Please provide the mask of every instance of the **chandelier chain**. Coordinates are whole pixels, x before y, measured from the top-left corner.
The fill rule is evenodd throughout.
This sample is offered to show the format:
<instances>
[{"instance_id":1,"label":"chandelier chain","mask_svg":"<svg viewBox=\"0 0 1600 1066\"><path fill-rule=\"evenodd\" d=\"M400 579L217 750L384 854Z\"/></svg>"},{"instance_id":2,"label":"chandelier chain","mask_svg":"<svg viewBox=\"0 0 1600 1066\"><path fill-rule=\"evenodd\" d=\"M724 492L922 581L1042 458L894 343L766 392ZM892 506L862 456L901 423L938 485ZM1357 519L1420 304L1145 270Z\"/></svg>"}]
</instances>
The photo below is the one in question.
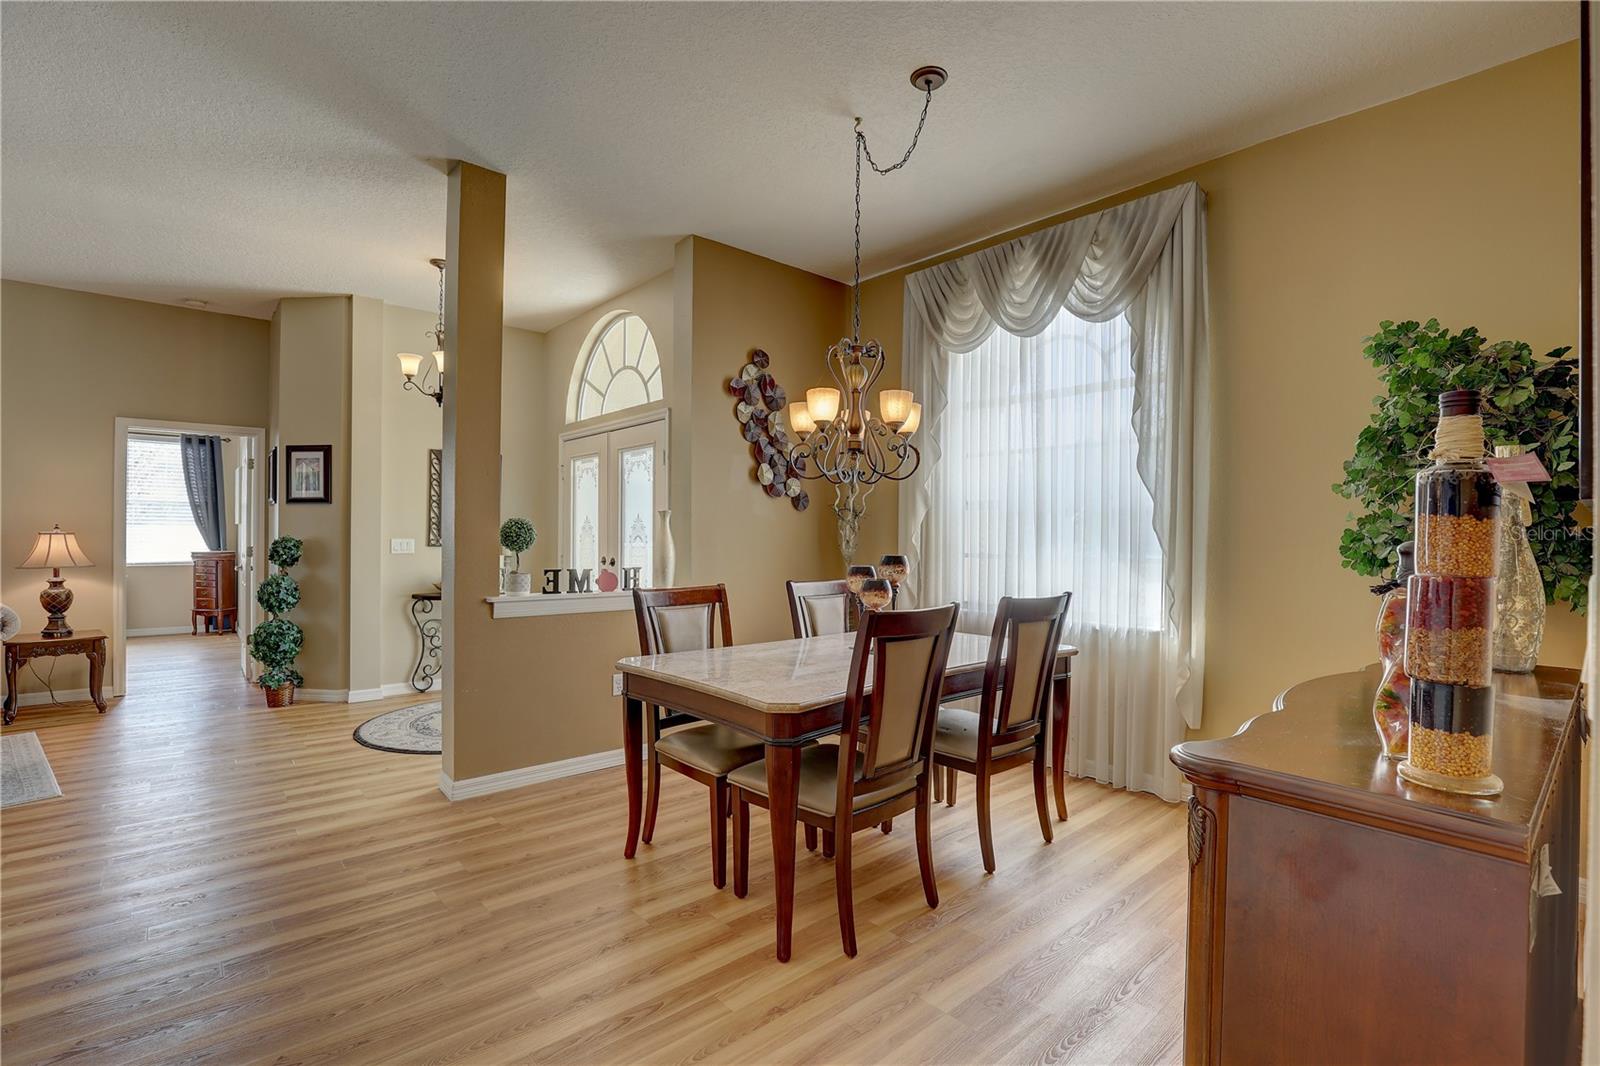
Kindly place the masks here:
<instances>
[{"instance_id":1,"label":"chandelier chain","mask_svg":"<svg viewBox=\"0 0 1600 1066\"><path fill-rule=\"evenodd\" d=\"M856 147L854 207L854 255L852 341L860 341L861 234L861 193L862 161L863 155L874 172L880 175L887 175L905 166L915 151L925 124L931 102L933 87L931 83L924 86L924 102L911 142L899 161L886 167L880 167L870 152L865 133L860 128L860 118L856 119L855 137Z\"/></svg>"}]
</instances>

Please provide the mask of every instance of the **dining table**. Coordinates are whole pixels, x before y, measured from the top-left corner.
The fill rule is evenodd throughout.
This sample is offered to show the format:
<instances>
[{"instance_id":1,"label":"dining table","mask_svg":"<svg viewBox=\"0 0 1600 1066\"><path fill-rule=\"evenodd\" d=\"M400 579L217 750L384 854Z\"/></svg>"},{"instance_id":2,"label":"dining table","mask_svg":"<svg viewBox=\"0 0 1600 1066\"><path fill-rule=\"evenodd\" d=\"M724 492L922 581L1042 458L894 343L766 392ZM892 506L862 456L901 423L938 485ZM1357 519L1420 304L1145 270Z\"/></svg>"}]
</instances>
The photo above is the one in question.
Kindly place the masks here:
<instances>
[{"instance_id":1,"label":"dining table","mask_svg":"<svg viewBox=\"0 0 1600 1066\"><path fill-rule=\"evenodd\" d=\"M776 957L781 963L790 959L794 907L798 771L802 747L840 730L856 633L840 634L623 658L616 665L622 675L623 749L629 820L623 856L632 860L638 847L644 801L644 709L649 704L733 728L763 741L765 754L776 902ZM1058 820L1066 820L1065 774L1073 646L1062 644L1057 649L1050 720L1050 767ZM953 637L940 696L941 703L980 694L992 639L988 635L958 633Z\"/></svg>"}]
</instances>

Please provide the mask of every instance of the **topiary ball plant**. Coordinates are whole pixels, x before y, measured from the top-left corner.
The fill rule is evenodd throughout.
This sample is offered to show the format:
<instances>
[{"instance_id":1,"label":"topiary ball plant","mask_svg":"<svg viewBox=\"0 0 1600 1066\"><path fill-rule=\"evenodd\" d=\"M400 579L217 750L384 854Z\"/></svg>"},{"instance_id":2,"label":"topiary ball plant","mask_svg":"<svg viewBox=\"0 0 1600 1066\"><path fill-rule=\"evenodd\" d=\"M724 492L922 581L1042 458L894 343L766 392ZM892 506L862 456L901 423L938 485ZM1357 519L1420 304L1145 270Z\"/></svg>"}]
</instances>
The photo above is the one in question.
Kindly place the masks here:
<instances>
[{"instance_id":1,"label":"topiary ball plant","mask_svg":"<svg viewBox=\"0 0 1600 1066\"><path fill-rule=\"evenodd\" d=\"M536 541L537 535L535 528L531 522L522 518L510 518L499 529L499 541L502 547L516 555L516 567L520 572L520 552L531 548Z\"/></svg>"},{"instance_id":2,"label":"topiary ball plant","mask_svg":"<svg viewBox=\"0 0 1600 1066\"><path fill-rule=\"evenodd\" d=\"M280 570L262 581L256 592L257 604L270 616L250 634L249 649L251 656L265 668L256 681L266 693L269 706L280 706L293 702L293 687L303 686L304 678L292 666L303 646L304 634L298 624L281 616L298 606L301 590L286 570L300 562L304 544L297 538L281 535L269 545L268 558Z\"/></svg>"},{"instance_id":3,"label":"topiary ball plant","mask_svg":"<svg viewBox=\"0 0 1600 1066\"><path fill-rule=\"evenodd\" d=\"M268 551L268 560L283 571L296 566L301 559L303 551L303 542L298 538L286 535L278 537L271 542Z\"/></svg>"},{"instance_id":4,"label":"topiary ball plant","mask_svg":"<svg viewBox=\"0 0 1600 1066\"><path fill-rule=\"evenodd\" d=\"M1566 601L1578 612L1585 612L1593 543L1573 514L1578 494L1578 378L1576 361L1564 346L1537 358L1528 344L1518 341L1487 342L1473 326L1455 334L1432 318L1426 323L1381 321L1378 332L1365 340L1364 355L1379 369L1386 393L1374 399L1376 410L1358 436L1354 456L1343 464L1345 477L1332 490L1363 505L1342 533L1339 548L1343 566L1364 575L1379 575L1396 565L1398 544L1411 538L1414 476L1428 462L1441 391L1475 388L1483 395L1483 425L1489 445L1520 444L1540 458L1553 480L1531 485L1533 521L1527 533L1544 582L1547 602Z\"/></svg>"}]
</instances>

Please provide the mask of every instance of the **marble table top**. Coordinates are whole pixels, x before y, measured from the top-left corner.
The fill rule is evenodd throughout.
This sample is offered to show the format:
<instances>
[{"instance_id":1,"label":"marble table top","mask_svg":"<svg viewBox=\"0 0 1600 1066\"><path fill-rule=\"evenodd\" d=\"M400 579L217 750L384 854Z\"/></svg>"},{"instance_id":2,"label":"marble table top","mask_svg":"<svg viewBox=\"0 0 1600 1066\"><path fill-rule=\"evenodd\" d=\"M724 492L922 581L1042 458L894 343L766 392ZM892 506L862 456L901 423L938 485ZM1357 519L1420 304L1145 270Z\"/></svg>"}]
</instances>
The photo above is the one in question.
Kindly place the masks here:
<instances>
[{"instance_id":1,"label":"marble table top","mask_svg":"<svg viewBox=\"0 0 1600 1066\"><path fill-rule=\"evenodd\" d=\"M843 701L855 639L855 634L851 633L649 656L630 656L619 660L616 667L625 674L649 676L746 705L764 713L797 713ZM956 633L953 639L946 672L976 667L981 670L988 660L990 636ZM1076 655L1077 648L1063 644L1058 652L1062 656Z\"/></svg>"}]
</instances>

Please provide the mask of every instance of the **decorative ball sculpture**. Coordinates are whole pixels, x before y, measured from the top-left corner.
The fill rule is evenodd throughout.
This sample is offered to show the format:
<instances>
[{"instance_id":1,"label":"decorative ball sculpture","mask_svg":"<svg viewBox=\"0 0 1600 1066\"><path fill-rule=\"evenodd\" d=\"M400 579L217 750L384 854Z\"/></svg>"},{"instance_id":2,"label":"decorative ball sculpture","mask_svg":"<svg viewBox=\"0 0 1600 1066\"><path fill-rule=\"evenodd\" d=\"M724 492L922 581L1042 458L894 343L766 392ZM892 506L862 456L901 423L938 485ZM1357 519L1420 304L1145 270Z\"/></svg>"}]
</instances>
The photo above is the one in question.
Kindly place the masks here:
<instances>
[{"instance_id":1,"label":"decorative ball sculpture","mask_svg":"<svg viewBox=\"0 0 1600 1066\"><path fill-rule=\"evenodd\" d=\"M788 500L794 509L804 511L809 505L809 497L797 476L793 477L788 457L792 441L780 423L780 416L787 402L787 395L770 372L770 356L762 349L753 349L748 362L727 381L727 389L736 400L734 411L743 438L750 446L754 464L753 473L757 484L769 498Z\"/></svg>"}]
</instances>

